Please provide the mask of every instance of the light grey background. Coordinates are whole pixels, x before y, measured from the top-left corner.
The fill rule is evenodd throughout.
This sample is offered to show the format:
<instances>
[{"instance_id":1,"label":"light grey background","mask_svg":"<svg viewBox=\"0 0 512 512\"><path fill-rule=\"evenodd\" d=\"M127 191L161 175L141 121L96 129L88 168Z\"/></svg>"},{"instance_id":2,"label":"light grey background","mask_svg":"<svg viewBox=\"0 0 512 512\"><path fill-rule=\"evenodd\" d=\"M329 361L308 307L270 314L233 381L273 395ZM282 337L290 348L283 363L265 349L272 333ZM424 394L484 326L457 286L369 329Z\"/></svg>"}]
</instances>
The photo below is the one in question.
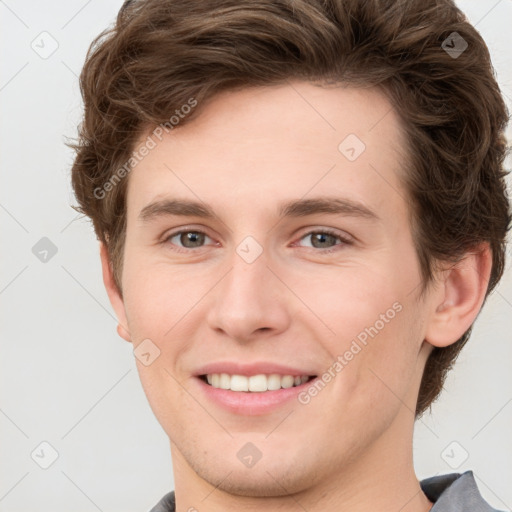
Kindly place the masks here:
<instances>
[{"instance_id":1,"label":"light grey background","mask_svg":"<svg viewBox=\"0 0 512 512\"><path fill-rule=\"evenodd\" d=\"M163 494L174 488L168 439L153 416L140 385L130 345L116 336L116 322L102 283L98 244L89 222L69 207L74 203L68 176L73 154L64 144L64 136L75 136L82 109L77 77L92 38L113 21L122 1L79 0L52 2L0 0L0 58L1 150L0 220L2 232L2 256L0 271L1 356L0 363L0 512L84 511L140 512L149 510ZM415 462L418 478L472 468L483 496L497 509L512 510L512 371L512 280L509 262L504 279L478 318L469 344L462 353L433 412L417 423L415 438ZM507 104L512 110L512 0L470 0L458 2L488 43ZM59 251L44 264L33 254L32 248L43 237L49 238ZM51 462L51 449L39 443L50 442L59 456L47 470L39 465ZM57 50L45 59L39 56L58 44Z\"/></svg>"}]
</instances>

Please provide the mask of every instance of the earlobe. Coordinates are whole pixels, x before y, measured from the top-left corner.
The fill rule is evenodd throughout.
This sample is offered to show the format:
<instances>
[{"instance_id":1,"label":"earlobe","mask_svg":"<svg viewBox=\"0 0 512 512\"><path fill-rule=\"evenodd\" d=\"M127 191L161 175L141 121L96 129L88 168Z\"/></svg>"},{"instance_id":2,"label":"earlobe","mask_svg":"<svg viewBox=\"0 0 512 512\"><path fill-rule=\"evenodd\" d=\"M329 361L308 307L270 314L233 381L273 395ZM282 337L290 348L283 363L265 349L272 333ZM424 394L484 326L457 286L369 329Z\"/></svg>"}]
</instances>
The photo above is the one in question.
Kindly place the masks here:
<instances>
[{"instance_id":1,"label":"earlobe","mask_svg":"<svg viewBox=\"0 0 512 512\"><path fill-rule=\"evenodd\" d=\"M444 270L444 275L440 285L433 295L432 310L429 319L425 338L432 346L445 347L454 343L468 330L476 318L484 301L489 281L492 264L492 254L488 243L484 243L465 255L463 259L457 263L450 266L448 270Z\"/></svg>"},{"instance_id":2,"label":"earlobe","mask_svg":"<svg viewBox=\"0 0 512 512\"><path fill-rule=\"evenodd\" d=\"M100 256L102 267L103 282L111 304L116 314L119 323L117 329L119 336L131 343L131 337L127 326L128 324L123 300L115 282L113 275L113 270L106 246L100 241Z\"/></svg>"},{"instance_id":3,"label":"earlobe","mask_svg":"<svg viewBox=\"0 0 512 512\"><path fill-rule=\"evenodd\" d=\"M129 342L132 342L131 337L129 332L123 325L119 324L118 324L117 328L117 332L120 337Z\"/></svg>"}]
</instances>

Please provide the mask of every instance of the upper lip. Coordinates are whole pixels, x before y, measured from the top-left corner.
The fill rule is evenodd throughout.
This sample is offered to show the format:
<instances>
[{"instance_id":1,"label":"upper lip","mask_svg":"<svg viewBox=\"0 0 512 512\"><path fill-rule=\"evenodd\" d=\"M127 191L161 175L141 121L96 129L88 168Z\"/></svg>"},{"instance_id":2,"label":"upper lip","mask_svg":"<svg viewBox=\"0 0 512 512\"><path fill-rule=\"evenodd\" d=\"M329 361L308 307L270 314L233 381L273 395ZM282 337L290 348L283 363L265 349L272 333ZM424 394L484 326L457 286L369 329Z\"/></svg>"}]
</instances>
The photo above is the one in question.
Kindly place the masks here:
<instances>
[{"instance_id":1,"label":"upper lip","mask_svg":"<svg viewBox=\"0 0 512 512\"><path fill-rule=\"evenodd\" d=\"M212 374L217 374L226 373L230 375L237 375L252 376L262 374L273 374L299 376L309 376L318 375L313 371L270 362L259 362L251 364L225 361L225 362L220 361L207 364L199 368L196 372L197 376Z\"/></svg>"}]
</instances>

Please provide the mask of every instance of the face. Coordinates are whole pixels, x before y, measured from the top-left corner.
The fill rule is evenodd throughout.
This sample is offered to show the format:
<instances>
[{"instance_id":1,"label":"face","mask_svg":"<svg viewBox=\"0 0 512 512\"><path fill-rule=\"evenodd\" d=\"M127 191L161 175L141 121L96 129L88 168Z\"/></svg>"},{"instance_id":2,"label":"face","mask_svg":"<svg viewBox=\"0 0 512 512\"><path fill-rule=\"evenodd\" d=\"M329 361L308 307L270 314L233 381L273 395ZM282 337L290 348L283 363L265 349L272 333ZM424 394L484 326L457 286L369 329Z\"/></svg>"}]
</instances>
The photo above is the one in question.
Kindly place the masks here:
<instances>
[{"instance_id":1,"label":"face","mask_svg":"<svg viewBox=\"0 0 512 512\"><path fill-rule=\"evenodd\" d=\"M427 351L424 341L427 307L419 300L420 270L410 230L406 194L399 179L404 143L399 121L384 96L376 89L324 88L300 81L287 85L243 90L216 95L193 121L166 134L130 174L127 195L127 226L122 280L123 298L117 308L135 348L140 379L155 415L170 438L175 464L215 486L235 494L276 496L296 492L351 467L352 478L359 463L400 449L410 441L416 398Z\"/></svg>"}]
</instances>

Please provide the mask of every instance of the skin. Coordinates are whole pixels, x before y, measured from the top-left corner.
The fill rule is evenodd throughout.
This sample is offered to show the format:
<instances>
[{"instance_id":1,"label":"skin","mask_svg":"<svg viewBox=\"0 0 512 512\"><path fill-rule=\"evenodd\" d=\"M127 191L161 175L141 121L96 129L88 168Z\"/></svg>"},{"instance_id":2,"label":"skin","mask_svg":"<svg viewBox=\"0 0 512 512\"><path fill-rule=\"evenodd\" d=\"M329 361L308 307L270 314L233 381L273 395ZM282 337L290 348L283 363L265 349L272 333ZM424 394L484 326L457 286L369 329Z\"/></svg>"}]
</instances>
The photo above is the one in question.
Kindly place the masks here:
<instances>
[{"instance_id":1,"label":"skin","mask_svg":"<svg viewBox=\"0 0 512 512\"><path fill-rule=\"evenodd\" d=\"M432 347L453 344L472 324L484 300L491 264L489 249L483 245L454 266L444 268L424 298L419 299L420 269L408 221L408 203L399 179L405 144L399 120L385 97L377 89L326 88L297 80L286 85L234 91L217 95L203 107L198 117L168 133L130 173L127 198L127 227L121 295L115 286L105 247L100 246L105 287L119 320L118 333L135 347L148 337L161 353L148 367L136 359L141 382L155 415L170 438L178 511L268 510L287 511L371 510L413 512L430 510L432 504L421 491L413 466L412 445L415 406L424 365ZM211 361L271 361L315 370L318 375L329 368L363 329L372 325L397 301L403 308L307 405L293 400L271 414L245 416L225 411L200 394L194 371ZM380 220L322 213L296 218L278 219L278 206L285 200L320 197L343 197L359 201L376 212ZM214 220L167 215L143 223L138 215L148 203L164 197L199 200L212 206L217 216ZM356 134L367 147L352 163L337 148L349 133ZM264 252L250 265L236 253L237 246L250 234L260 245ZM261 451L262 459L250 469L241 463L236 452L249 441ZM207 236L198 246L170 234L180 228L205 232ZM352 239L352 245L328 236L323 245L314 244L323 227Z\"/></svg>"}]
</instances>

